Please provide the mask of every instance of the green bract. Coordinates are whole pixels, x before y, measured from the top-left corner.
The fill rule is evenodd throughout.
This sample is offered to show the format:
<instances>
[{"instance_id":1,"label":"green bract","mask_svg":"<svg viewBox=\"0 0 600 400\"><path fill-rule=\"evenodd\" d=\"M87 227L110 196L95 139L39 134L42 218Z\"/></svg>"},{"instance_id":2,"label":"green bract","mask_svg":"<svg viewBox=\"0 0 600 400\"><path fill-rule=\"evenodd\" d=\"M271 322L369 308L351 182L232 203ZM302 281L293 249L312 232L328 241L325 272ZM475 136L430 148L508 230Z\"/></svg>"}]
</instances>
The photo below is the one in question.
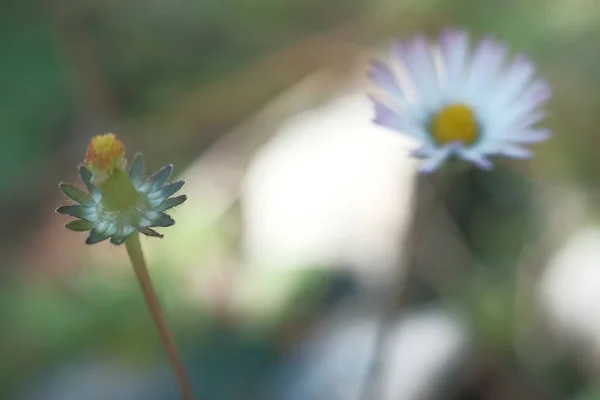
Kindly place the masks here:
<instances>
[{"instance_id":1,"label":"green bract","mask_svg":"<svg viewBox=\"0 0 600 400\"><path fill-rule=\"evenodd\" d=\"M79 218L66 224L65 227L74 231L91 231L86 241L87 244L94 244L110 238L111 244L120 245L136 230L148 236L163 237L152 227L167 227L176 223L165 211L182 203L188 198L184 195L170 197L184 186L184 180L166 184L172 172L172 165L167 165L145 180L143 156L137 153L128 171L116 170L99 186L92 184L92 173L83 166L79 166L79 174L89 192L84 191L74 186L62 183L60 185L61 190L77 204L59 207L56 212Z\"/></svg>"}]
</instances>

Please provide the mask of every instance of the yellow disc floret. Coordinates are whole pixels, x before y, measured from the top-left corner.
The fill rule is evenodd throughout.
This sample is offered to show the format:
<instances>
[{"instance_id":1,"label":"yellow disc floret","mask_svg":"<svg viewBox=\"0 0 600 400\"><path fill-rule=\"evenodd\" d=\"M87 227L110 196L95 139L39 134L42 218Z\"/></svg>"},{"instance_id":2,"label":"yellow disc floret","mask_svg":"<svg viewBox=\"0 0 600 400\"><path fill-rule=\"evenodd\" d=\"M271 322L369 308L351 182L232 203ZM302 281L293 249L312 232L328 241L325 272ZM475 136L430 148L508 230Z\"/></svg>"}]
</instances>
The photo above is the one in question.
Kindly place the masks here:
<instances>
[{"instance_id":1,"label":"yellow disc floret","mask_svg":"<svg viewBox=\"0 0 600 400\"><path fill-rule=\"evenodd\" d=\"M472 144L479 137L479 129L473 112L471 108L463 104L452 104L447 106L440 111L433 117L431 127L432 133L439 144L446 144L454 142L459 142L465 144Z\"/></svg>"},{"instance_id":2,"label":"yellow disc floret","mask_svg":"<svg viewBox=\"0 0 600 400\"><path fill-rule=\"evenodd\" d=\"M125 152L125 145L113 133L107 133L106 134L98 135L92 138L88 146L84 162L84 166L90 170L94 176L95 183L100 184L116 170L124 170L126 165Z\"/></svg>"}]
</instances>

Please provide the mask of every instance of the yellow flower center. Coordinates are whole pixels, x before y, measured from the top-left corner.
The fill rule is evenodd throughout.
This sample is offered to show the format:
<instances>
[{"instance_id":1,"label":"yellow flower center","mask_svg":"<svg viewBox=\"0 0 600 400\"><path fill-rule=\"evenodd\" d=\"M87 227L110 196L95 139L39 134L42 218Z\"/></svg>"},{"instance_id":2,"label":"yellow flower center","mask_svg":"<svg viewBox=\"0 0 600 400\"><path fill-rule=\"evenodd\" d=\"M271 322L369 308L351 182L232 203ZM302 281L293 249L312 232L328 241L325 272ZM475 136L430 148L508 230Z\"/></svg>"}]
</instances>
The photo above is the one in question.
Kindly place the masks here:
<instances>
[{"instance_id":1,"label":"yellow flower center","mask_svg":"<svg viewBox=\"0 0 600 400\"><path fill-rule=\"evenodd\" d=\"M473 112L470 107L463 104L452 104L447 106L440 111L433 117L431 127L432 133L436 140L441 144L446 144L454 142L459 142L465 144L471 144L478 138L479 134L478 126Z\"/></svg>"},{"instance_id":2,"label":"yellow flower center","mask_svg":"<svg viewBox=\"0 0 600 400\"><path fill-rule=\"evenodd\" d=\"M94 175L97 184L101 184L104 180L116 170L122 170L126 167L125 152L125 146L113 133L107 133L106 134L98 135L92 138L86 153L84 164Z\"/></svg>"}]
</instances>

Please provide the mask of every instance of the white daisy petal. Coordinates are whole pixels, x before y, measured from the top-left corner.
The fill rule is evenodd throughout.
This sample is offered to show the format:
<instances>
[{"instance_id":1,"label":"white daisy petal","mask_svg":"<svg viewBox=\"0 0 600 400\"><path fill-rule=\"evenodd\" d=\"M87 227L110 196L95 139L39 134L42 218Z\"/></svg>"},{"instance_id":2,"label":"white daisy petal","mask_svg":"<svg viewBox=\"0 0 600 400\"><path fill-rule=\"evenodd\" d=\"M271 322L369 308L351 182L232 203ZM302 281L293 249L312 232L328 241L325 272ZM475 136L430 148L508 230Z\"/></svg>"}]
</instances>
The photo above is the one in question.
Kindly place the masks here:
<instances>
[{"instance_id":1,"label":"white daisy petal","mask_svg":"<svg viewBox=\"0 0 600 400\"><path fill-rule=\"evenodd\" d=\"M512 158L531 158L532 154L531 150L521 146L514 144L510 144L506 143L508 144L503 144L498 146L498 148L493 152L496 154L501 155Z\"/></svg>"},{"instance_id":2,"label":"white daisy petal","mask_svg":"<svg viewBox=\"0 0 600 400\"><path fill-rule=\"evenodd\" d=\"M466 63L469 46L469 40L468 35L464 31L453 29L446 29L442 34L440 40L440 48L444 64L445 87L451 91L456 88L456 86L460 84L464 68Z\"/></svg>"},{"instance_id":3,"label":"white daisy petal","mask_svg":"<svg viewBox=\"0 0 600 400\"><path fill-rule=\"evenodd\" d=\"M403 116L399 113L384 105L376 100L373 99L375 110L375 116L373 121L377 124L388 128L408 134L418 139L425 140L426 138L426 133L412 120Z\"/></svg>"},{"instance_id":4,"label":"white daisy petal","mask_svg":"<svg viewBox=\"0 0 600 400\"><path fill-rule=\"evenodd\" d=\"M432 155L431 154L435 152L435 147L433 147L429 144L420 147L416 149L411 151L410 154L412 157L420 159L425 159Z\"/></svg>"},{"instance_id":5,"label":"white daisy petal","mask_svg":"<svg viewBox=\"0 0 600 400\"><path fill-rule=\"evenodd\" d=\"M433 151L425 161L421 164L420 168L420 172L428 174L434 172L452 153L456 149L452 144L444 147L438 148Z\"/></svg>"},{"instance_id":6,"label":"white daisy petal","mask_svg":"<svg viewBox=\"0 0 600 400\"><path fill-rule=\"evenodd\" d=\"M495 107L503 106L512 101L520 94L524 91L527 85L534 75L535 68L532 62L524 56L518 54L514 59L502 77L498 82L493 98L490 100L490 104Z\"/></svg>"},{"instance_id":7,"label":"white daisy petal","mask_svg":"<svg viewBox=\"0 0 600 400\"><path fill-rule=\"evenodd\" d=\"M521 96L510 104L506 106L501 110L486 116L487 120L494 120L494 125L496 129L502 132L507 132L525 129L539 122L544 116L545 112L539 109L549 100L551 94L550 90L545 85L540 82L539 84L535 83Z\"/></svg>"},{"instance_id":8,"label":"white daisy petal","mask_svg":"<svg viewBox=\"0 0 600 400\"><path fill-rule=\"evenodd\" d=\"M546 129L524 129L526 130L519 131L509 134L505 135L504 139L516 143L538 143L547 140L551 135L550 130Z\"/></svg>"},{"instance_id":9,"label":"white daisy petal","mask_svg":"<svg viewBox=\"0 0 600 400\"><path fill-rule=\"evenodd\" d=\"M547 102L551 96L551 90L546 81L542 79L538 79L533 84L529 86L523 94L506 112L505 119L518 121L525 118L537 108Z\"/></svg>"},{"instance_id":10,"label":"white daisy petal","mask_svg":"<svg viewBox=\"0 0 600 400\"><path fill-rule=\"evenodd\" d=\"M407 101L404 93L400 86L396 76L387 65L379 61L372 61L368 74L372 81L386 91L398 102L403 104Z\"/></svg>"},{"instance_id":11,"label":"white daisy petal","mask_svg":"<svg viewBox=\"0 0 600 400\"><path fill-rule=\"evenodd\" d=\"M439 90L437 74L432 55L431 50L427 41L423 36L418 36L406 45L401 43L396 45L397 54L399 58L405 65L416 88L417 88L420 101L429 106L433 106L439 99Z\"/></svg>"},{"instance_id":12,"label":"white daisy petal","mask_svg":"<svg viewBox=\"0 0 600 400\"><path fill-rule=\"evenodd\" d=\"M493 169L493 163L489 160L482 154L479 152L475 151L465 148L460 148L457 152L460 157L465 160L473 164L479 168L483 170L489 170Z\"/></svg>"},{"instance_id":13,"label":"white daisy petal","mask_svg":"<svg viewBox=\"0 0 600 400\"><path fill-rule=\"evenodd\" d=\"M536 110L525 116L519 121L518 126L519 129L525 129L529 128L534 125L546 118L547 114L545 111L540 110Z\"/></svg>"},{"instance_id":14,"label":"white daisy petal","mask_svg":"<svg viewBox=\"0 0 600 400\"><path fill-rule=\"evenodd\" d=\"M493 86L499 70L503 66L507 51L507 47L497 43L490 38L483 38L480 42L475 51L468 71L466 83L464 88L466 97L476 103L482 100L482 96L487 96L489 89Z\"/></svg>"}]
</instances>

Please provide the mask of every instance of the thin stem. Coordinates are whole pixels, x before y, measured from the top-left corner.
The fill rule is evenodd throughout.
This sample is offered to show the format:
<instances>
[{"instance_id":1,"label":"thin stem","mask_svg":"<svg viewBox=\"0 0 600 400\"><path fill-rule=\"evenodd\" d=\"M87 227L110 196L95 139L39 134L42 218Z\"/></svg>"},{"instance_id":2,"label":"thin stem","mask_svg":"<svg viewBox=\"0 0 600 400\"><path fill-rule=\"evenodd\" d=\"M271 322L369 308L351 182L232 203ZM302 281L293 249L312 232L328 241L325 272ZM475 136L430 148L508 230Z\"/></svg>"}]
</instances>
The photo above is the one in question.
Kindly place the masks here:
<instances>
[{"instance_id":1,"label":"thin stem","mask_svg":"<svg viewBox=\"0 0 600 400\"><path fill-rule=\"evenodd\" d=\"M411 270L415 268L419 252L431 221L435 216L437 210L444 207L444 199L456 171L446 171L436 180L430 181L433 192L430 204L426 205L422 211L416 209L416 215L413 222L415 226L414 231L408 237L404 246L405 252L403 259L400 264L406 268L398 268L390 279L393 283L386 297L376 329L376 334L374 346L363 383L359 393L359 400L380 399L382 394L381 377L386 342L388 342L391 329L394 325L397 310L404 300L406 286Z\"/></svg>"},{"instance_id":2,"label":"thin stem","mask_svg":"<svg viewBox=\"0 0 600 400\"><path fill-rule=\"evenodd\" d=\"M192 390L185 369L170 332L165 322L158 298L152 284L144 258L139 238L139 234L136 232L125 241L127 252L132 263L140 284L147 305L150 311L157 330L165 348L168 357L177 379L181 392L183 400L193 400Z\"/></svg>"}]
</instances>

